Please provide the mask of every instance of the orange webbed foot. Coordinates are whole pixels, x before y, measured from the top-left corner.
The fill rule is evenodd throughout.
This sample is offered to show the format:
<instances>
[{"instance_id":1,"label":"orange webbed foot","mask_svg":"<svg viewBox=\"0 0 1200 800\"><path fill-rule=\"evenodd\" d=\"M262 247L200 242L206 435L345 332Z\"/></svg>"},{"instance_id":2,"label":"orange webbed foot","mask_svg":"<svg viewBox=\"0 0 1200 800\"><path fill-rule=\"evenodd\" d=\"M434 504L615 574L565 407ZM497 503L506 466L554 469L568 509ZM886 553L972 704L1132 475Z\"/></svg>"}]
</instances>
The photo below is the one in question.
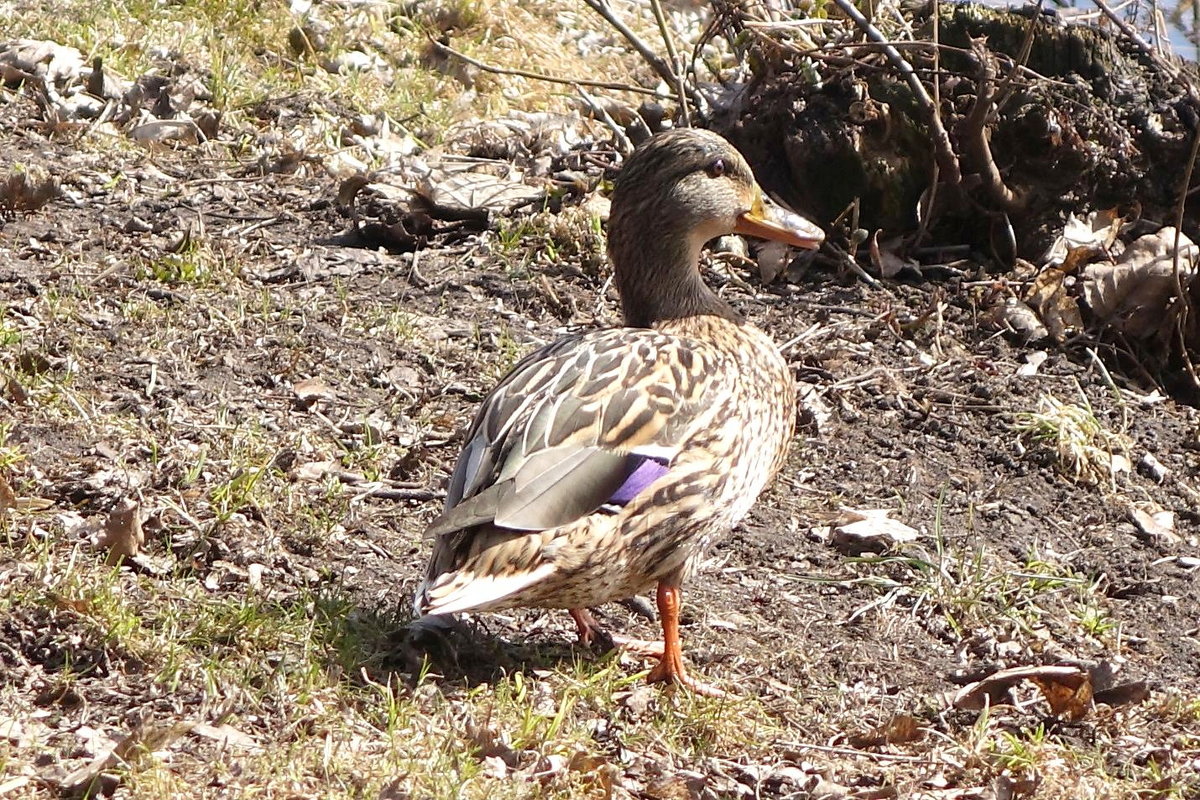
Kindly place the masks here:
<instances>
[{"instance_id":1,"label":"orange webbed foot","mask_svg":"<svg viewBox=\"0 0 1200 800\"><path fill-rule=\"evenodd\" d=\"M681 603L681 592L678 586L660 582L657 592L657 602L663 629L663 649L659 662L650 672L647 678L649 683L664 682L675 683L699 695L711 697L729 697L727 693L716 687L694 678L688 673L683 663L681 642L679 634L679 614Z\"/></svg>"}]
</instances>

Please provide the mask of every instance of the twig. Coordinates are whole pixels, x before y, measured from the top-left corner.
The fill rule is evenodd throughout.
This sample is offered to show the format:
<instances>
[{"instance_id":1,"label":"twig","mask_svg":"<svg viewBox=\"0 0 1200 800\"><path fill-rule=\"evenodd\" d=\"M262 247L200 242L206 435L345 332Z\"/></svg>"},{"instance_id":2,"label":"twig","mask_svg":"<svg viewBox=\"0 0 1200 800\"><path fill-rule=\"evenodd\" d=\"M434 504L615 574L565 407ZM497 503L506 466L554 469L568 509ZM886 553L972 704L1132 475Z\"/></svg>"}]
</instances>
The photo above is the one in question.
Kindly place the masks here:
<instances>
[{"instance_id":1,"label":"twig","mask_svg":"<svg viewBox=\"0 0 1200 800\"><path fill-rule=\"evenodd\" d=\"M879 53L886 45L900 51L925 51L965 55L970 55L970 50L927 40L895 40L883 42L830 42L817 46L802 48L788 42L774 39L763 29L746 27L748 31L757 38L768 41L773 45L799 57L817 58L839 66L853 64L861 67L874 66L851 56L838 56L829 51L849 51L866 50ZM1071 87L1070 83L1047 76L1014 61L1014 67L1019 77L1034 79L1054 86ZM920 70L913 68L915 73L919 75L925 72L932 76L940 76L935 70ZM1009 61L1013 60L1003 54L995 54Z\"/></svg>"},{"instance_id":2,"label":"twig","mask_svg":"<svg viewBox=\"0 0 1200 800\"><path fill-rule=\"evenodd\" d=\"M665 14L662 8L661 0L651 0L650 4L666 48L672 66L672 70L675 80L674 85L677 92L679 106L685 127L691 127L690 111L688 105L685 92L686 84L684 73Z\"/></svg>"},{"instance_id":3,"label":"twig","mask_svg":"<svg viewBox=\"0 0 1200 800\"><path fill-rule=\"evenodd\" d=\"M940 762L932 757L913 756L863 750L847 747L841 747L779 740L773 743L773 747L780 749L806 750L841 755L855 756L877 761L889 761L909 763L936 764Z\"/></svg>"},{"instance_id":4,"label":"twig","mask_svg":"<svg viewBox=\"0 0 1200 800\"><path fill-rule=\"evenodd\" d=\"M826 247L836 254L842 262L864 282L874 288L881 288L882 284L862 268L851 254L834 244L826 241Z\"/></svg>"},{"instance_id":5,"label":"twig","mask_svg":"<svg viewBox=\"0 0 1200 800\"><path fill-rule=\"evenodd\" d=\"M594 115L604 123L614 135L614 141L618 149L623 155L627 155L633 150L633 146L624 130L612 117L602 104L581 86L577 84L575 87L580 96L592 111ZM645 126L645 122L635 113L635 118Z\"/></svg>"},{"instance_id":6,"label":"twig","mask_svg":"<svg viewBox=\"0 0 1200 800\"><path fill-rule=\"evenodd\" d=\"M355 499L360 500L368 498L375 498L394 501L428 501L444 497L444 492L439 492L427 489L411 488L392 488L375 485L357 495Z\"/></svg>"},{"instance_id":7,"label":"twig","mask_svg":"<svg viewBox=\"0 0 1200 800\"><path fill-rule=\"evenodd\" d=\"M1097 6L1130 41L1150 59L1155 66L1161 70L1177 83L1182 86L1194 102L1200 105L1200 95L1193 83L1184 76L1178 68L1160 56L1149 44L1145 42L1134 28L1124 20L1103 0L1092 0Z\"/></svg>"},{"instance_id":8,"label":"twig","mask_svg":"<svg viewBox=\"0 0 1200 800\"><path fill-rule=\"evenodd\" d=\"M870 23L854 5L852 0L834 0L835 5L862 30L867 37L880 45L885 56L901 74L913 93L918 103L926 113L933 135L936 161L942 174L949 183L956 186L962 180L958 159L951 146L949 135L941 120L940 113L909 62L889 43L884 35Z\"/></svg>"},{"instance_id":9,"label":"twig","mask_svg":"<svg viewBox=\"0 0 1200 800\"><path fill-rule=\"evenodd\" d=\"M918 230L913 245L921 245L928 233L936 203L939 181L939 167L936 159L933 165L929 189L921 198L919 209L923 207L920 217ZM933 44L932 65L933 107L939 110L941 105L940 84L941 80L940 57L940 7L939 0L932 0L932 40Z\"/></svg>"},{"instance_id":10,"label":"twig","mask_svg":"<svg viewBox=\"0 0 1200 800\"><path fill-rule=\"evenodd\" d=\"M1007 213L1016 213L1024 208L1026 197L1006 185L991 153L987 132L987 121L997 93L993 88L995 73L991 57L980 39L973 39L972 50L979 64L979 71L975 100L969 112L956 126L956 133L963 148L963 155L969 167L980 179L983 192L997 210Z\"/></svg>"},{"instance_id":11,"label":"twig","mask_svg":"<svg viewBox=\"0 0 1200 800\"><path fill-rule=\"evenodd\" d=\"M676 86L680 85L671 66L668 64L643 41L622 21L617 16L604 0L585 0L588 6L601 16L623 36L660 77L670 86ZM699 109L702 104L702 100L694 88L683 86L687 96Z\"/></svg>"},{"instance_id":12,"label":"twig","mask_svg":"<svg viewBox=\"0 0 1200 800\"><path fill-rule=\"evenodd\" d=\"M452 56L489 73L513 76L571 86L579 85L594 88L628 92L656 97L661 97L661 91L617 82L595 81L578 78L562 78L519 69L502 68L482 62L456 50L430 37L430 41L440 54Z\"/></svg>"}]
</instances>

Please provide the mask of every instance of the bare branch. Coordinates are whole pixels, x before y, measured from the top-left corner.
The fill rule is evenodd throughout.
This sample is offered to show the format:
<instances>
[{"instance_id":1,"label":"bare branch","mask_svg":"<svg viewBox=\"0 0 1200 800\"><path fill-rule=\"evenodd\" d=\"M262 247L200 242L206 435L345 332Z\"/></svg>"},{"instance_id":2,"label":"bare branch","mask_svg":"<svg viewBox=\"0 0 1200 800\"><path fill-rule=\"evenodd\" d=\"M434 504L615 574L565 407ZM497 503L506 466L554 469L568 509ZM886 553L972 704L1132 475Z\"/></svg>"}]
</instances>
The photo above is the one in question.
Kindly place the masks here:
<instances>
[{"instance_id":1,"label":"bare branch","mask_svg":"<svg viewBox=\"0 0 1200 800\"><path fill-rule=\"evenodd\" d=\"M695 89L682 84L676 76L673 68L656 53L616 15L604 0L585 0L588 6L598 13L624 37L651 67L668 85L680 88L698 109L703 107L703 100Z\"/></svg>"},{"instance_id":2,"label":"bare branch","mask_svg":"<svg viewBox=\"0 0 1200 800\"><path fill-rule=\"evenodd\" d=\"M1014 191L1006 185L992 156L986 123L993 107L997 91L994 87L995 71L992 58L981 40L972 40L972 49L979 66L975 100L969 112L956 126L955 131L963 150L963 157L971 171L979 176L982 190L994 209L1007 213L1014 213L1023 209L1027 198L1022 194Z\"/></svg>"},{"instance_id":3,"label":"bare branch","mask_svg":"<svg viewBox=\"0 0 1200 800\"><path fill-rule=\"evenodd\" d=\"M453 57L489 73L507 75L558 84L621 91L662 98L662 92L634 85L615 82L595 81L576 78L563 78L517 69L502 68L482 62L456 50L430 37L430 41L440 54Z\"/></svg>"},{"instance_id":4,"label":"bare branch","mask_svg":"<svg viewBox=\"0 0 1200 800\"><path fill-rule=\"evenodd\" d=\"M887 40L885 36L866 19L850 0L833 0L840 10L858 26L868 38L879 44L884 55L902 75L920 106L926 112L934 141L935 157L940 171L948 183L956 185L961 181L960 167L950 142L949 135L941 120L940 113L909 62Z\"/></svg>"},{"instance_id":5,"label":"bare branch","mask_svg":"<svg viewBox=\"0 0 1200 800\"><path fill-rule=\"evenodd\" d=\"M686 77L674 43L674 38L671 32L660 0L651 0L651 7L660 30L672 67L672 72L675 78L674 85L678 95L678 100L685 127L691 127L690 112L686 98Z\"/></svg>"},{"instance_id":6,"label":"bare branch","mask_svg":"<svg viewBox=\"0 0 1200 800\"><path fill-rule=\"evenodd\" d=\"M1192 101L1200 105L1200 94L1192 81L1187 78L1177 66L1161 56L1148 44L1130 24L1123 19L1103 0L1093 0L1097 6L1130 41L1149 58L1154 65L1178 84L1186 91Z\"/></svg>"}]
</instances>

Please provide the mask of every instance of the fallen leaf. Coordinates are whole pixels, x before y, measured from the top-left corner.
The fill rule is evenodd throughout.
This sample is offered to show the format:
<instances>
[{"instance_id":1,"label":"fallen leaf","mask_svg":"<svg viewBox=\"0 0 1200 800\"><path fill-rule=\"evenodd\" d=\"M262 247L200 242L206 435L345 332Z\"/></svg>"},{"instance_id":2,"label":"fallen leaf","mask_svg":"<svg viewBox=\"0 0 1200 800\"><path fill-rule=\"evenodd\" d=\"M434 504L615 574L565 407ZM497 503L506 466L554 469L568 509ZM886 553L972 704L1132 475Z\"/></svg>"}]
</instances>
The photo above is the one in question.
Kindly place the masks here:
<instances>
[{"instance_id":1,"label":"fallen leaf","mask_svg":"<svg viewBox=\"0 0 1200 800\"><path fill-rule=\"evenodd\" d=\"M917 719L908 714L898 714L890 719L886 724L867 734L852 735L847 739L854 748L876 747L886 744L898 744L916 741L924 737Z\"/></svg>"},{"instance_id":2,"label":"fallen leaf","mask_svg":"<svg viewBox=\"0 0 1200 800\"><path fill-rule=\"evenodd\" d=\"M13 167L7 176L0 184L0 213L31 213L40 209L60 194L59 180L38 166Z\"/></svg>"},{"instance_id":3,"label":"fallen leaf","mask_svg":"<svg viewBox=\"0 0 1200 800\"><path fill-rule=\"evenodd\" d=\"M127 498L111 511L105 521L104 529L95 539L96 546L108 548L107 564L114 565L121 563L125 558L137 555L144 540L144 534L142 529L139 504L135 501Z\"/></svg>"},{"instance_id":4,"label":"fallen leaf","mask_svg":"<svg viewBox=\"0 0 1200 800\"><path fill-rule=\"evenodd\" d=\"M1171 470L1164 465L1151 453L1145 453L1139 461L1138 466L1138 472L1161 484Z\"/></svg>"},{"instance_id":5,"label":"fallen leaf","mask_svg":"<svg viewBox=\"0 0 1200 800\"><path fill-rule=\"evenodd\" d=\"M47 40L18 39L5 44L0 52L0 80L6 83L14 84L30 77L40 77L51 85L63 83L77 77L85 65L84 56L78 49Z\"/></svg>"},{"instance_id":6,"label":"fallen leaf","mask_svg":"<svg viewBox=\"0 0 1200 800\"><path fill-rule=\"evenodd\" d=\"M223 724L215 726L205 723L197 723L191 727L191 732L216 742L221 746L255 752L260 752L263 748L251 736L227 724Z\"/></svg>"},{"instance_id":7,"label":"fallen leaf","mask_svg":"<svg viewBox=\"0 0 1200 800\"><path fill-rule=\"evenodd\" d=\"M132 140L147 143L156 142L179 141L190 143L197 143L202 134L194 121L182 117L181 119L152 119L129 130L128 135Z\"/></svg>"},{"instance_id":8,"label":"fallen leaf","mask_svg":"<svg viewBox=\"0 0 1200 800\"><path fill-rule=\"evenodd\" d=\"M541 200L545 195L545 190L521 183L521 173L517 172L513 178L502 177L480 172L450 172L438 169L431 172L419 185L418 191L429 203L441 212L454 218L481 213L508 213Z\"/></svg>"},{"instance_id":9,"label":"fallen leaf","mask_svg":"<svg viewBox=\"0 0 1200 800\"><path fill-rule=\"evenodd\" d=\"M0 797L4 797L25 786L30 783L30 778L26 776L19 776L0 783Z\"/></svg>"},{"instance_id":10,"label":"fallen leaf","mask_svg":"<svg viewBox=\"0 0 1200 800\"><path fill-rule=\"evenodd\" d=\"M1055 715L1070 720L1077 720L1085 714L1092 704L1092 685L1089 673L1082 668L1068 665L1020 667L1002 670L962 688L952 697L951 702L954 707L967 710L981 710L991 705L1011 703L1008 693L1012 687L1023 680L1029 680L1039 687Z\"/></svg>"},{"instance_id":11,"label":"fallen leaf","mask_svg":"<svg viewBox=\"0 0 1200 800\"><path fill-rule=\"evenodd\" d=\"M1029 676L1029 680L1039 688L1047 701L1054 715L1070 721L1081 720L1092 706L1092 686L1090 678L1086 671L1080 670L1073 674L1060 673L1042 674Z\"/></svg>"},{"instance_id":12,"label":"fallen leaf","mask_svg":"<svg viewBox=\"0 0 1200 800\"><path fill-rule=\"evenodd\" d=\"M645 789L645 795L654 800L698 800L704 781L698 781L702 785L696 786L697 781L681 775L670 775L657 778L649 783Z\"/></svg>"},{"instance_id":13,"label":"fallen leaf","mask_svg":"<svg viewBox=\"0 0 1200 800\"><path fill-rule=\"evenodd\" d=\"M1186 289L1196 273L1196 265L1200 250L1186 235L1179 234L1178 275L1175 266L1175 227L1164 227L1155 233L1143 236L1131 243L1114 264L1092 264L1083 271L1083 299L1097 318L1129 335L1140 338L1148 338L1157 334L1174 321L1168 311L1180 288Z\"/></svg>"},{"instance_id":14,"label":"fallen leaf","mask_svg":"<svg viewBox=\"0 0 1200 800\"><path fill-rule=\"evenodd\" d=\"M829 543L840 550L852 554L857 554L865 552L881 552L900 544L916 540L920 532L890 517L891 510L883 509L858 510L843 508L841 518L833 525L828 538Z\"/></svg>"},{"instance_id":15,"label":"fallen leaf","mask_svg":"<svg viewBox=\"0 0 1200 800\"><path fill-rule=\"evenodd\" d=\"M29 394L21 384L13 378L8 378L5 383L5 392L11 402L17 405L26 405L29 401Z\"/></svg>"},{"instance_id":16,"label":"fallen leaf","mask_svg":"<svg viewBox=\"0 0 1200 800\"><path fill-rule=\"evenodd\" d=\"M3 476L0 476L0 513L10 509L16 508L17 502L15 494Z\"/></svg>"},{"instance_id":17,"label":"fallen leaf","mask_svg":"<svg viewBox=\"0 0 1200 800\"><path fill-rule=\"evenodd\" d=\"M1052 338L1060 343L1083 328L1082 319L1077 301L1067 293L1065 280L1078 262L1102 251L1077 248L1070 252L1062 266L1049 266L1038 275L1025 297L1026 303L1035 311Z\"/></svg>"},{"instance_id":18,"label":"fallen leaf","mask_svg":"<svg viewBox=\"0 0 1200 800\"><path fill-rule=\"evenodd\" d=\"M1035 351L1024 354L1025 363L1017 369L1016 374L1020 376L1031 376L1036 374L1041 364L1048 358L1048 354L1044 351Z\"/></svg>"},{"instance_id":19,"label":"fallen leaf","mask_svg":"<svg viewBox=\"0 0 1200 800\"><path fill-rule=\"evenodd\" d=\"M28 745L28 739L24 727L17 719L0 718L0 740L6 740L20 748Z\"/></svg>"},{"instance_id":20,"label":"fallen leaf","mask_svg":"<svg viewBox=\"0 0 1200 800\"><path fill-rule=\"evenodd\" d=\"M832 409L822 396L822 389L814 384L803 381L796 381L797 399L797 427L810 430L814 433L818 434L824 431L833 415Z\"/></svg>"},{"instance_id":21,"label":"fallen leaf","mask_svg":"<svg viewBox=\"0 0 1200 800\"><path fill-rule=\"evenodd\" d=\"M322 480L331 473L336 474L342 470L341 465L333 461L316 461L298 465L290 472L289 477L294 480L315 482Z\"/></svg>"},{"instance_id":22,"label":"fallen leaf","mask_svg":"<svg viewBox=\"0 0 1200 800\"><path fill-rule=\"evenodd\" d=\"M1115 243L1124 218L1118 215L1116 208L1092 212L1082 219L1073 214L1069 214L1062 233L1046 252L1042 260L1046 264L1061 264L1066 260L1071 250L1083 247L1107 250Z\"/></svg>"},{"instance_id":23,"label":"fallen leaf","mask_svg":"<svg viewBox=\"0 0 1200 800\"><path fill-rule=\"evenodd\" d=\"M1000 330L1010 330L1021 338L1025 342L1031 342L1043 339L1049 336L1049 331L1042 323L1036 312L1026 303L1015 297L1007 297L1004 301L989 309L988 320Z\"/></svg>"},{"instance_id":24,"label":"fallen leaf","mask_svg":"<svg viewBox=\"0 0 1200 800\"><path fill-rule=\"evenodd\" d=\"M1173 544L1181 543L1182 539L1175 532L1175 515L1173 511L1165 510L1159 505L1152 501L1144 501L1130 504L1127 510L1130 521L1147 537Z\"/></svg>"},{"instance_id":25,"label":"fallen leaf","mask_svg":"<svg viewBox=\"0 0 1200 800\"><path fill-rule=\"evenodd\" d=\"M22 352L18 357L17 362L18 368L23 372L30 375L41 375L50 371L53 366L49 359L42 353L30 351Z\"/></svg>"},{"instance_id":26,"label":"fallen leaf","mask_svg":"<svg viewBox=\"0 0 1200 800\"><path fill-rule=\"evenodd\" d=\"M333 400L337 398L336 392L320 378L307 378L294 382L293 389L297 400L297 404L302 410L307 410L320 400Z\"/></svg>"}]
</instances>

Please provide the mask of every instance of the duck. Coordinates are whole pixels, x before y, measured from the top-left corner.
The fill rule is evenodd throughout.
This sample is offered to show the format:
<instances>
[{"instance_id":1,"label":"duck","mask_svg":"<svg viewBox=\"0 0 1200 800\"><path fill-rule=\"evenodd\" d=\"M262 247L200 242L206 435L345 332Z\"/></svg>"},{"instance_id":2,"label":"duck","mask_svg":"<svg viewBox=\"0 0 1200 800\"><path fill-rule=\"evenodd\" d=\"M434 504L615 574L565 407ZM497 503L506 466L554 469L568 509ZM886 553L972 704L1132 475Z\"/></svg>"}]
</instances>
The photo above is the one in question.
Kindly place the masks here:
<instances>
[{"instance_id":1,"label":"duck","mask_svg":"<svg viewBox=\"0 0 1200 800\"><path fill-rule=\"evenodd\" d=\"M662 643L646 643L647 654L658 657L646 680L677 684L704 696L724 693L687 672L679 632L683 586L711 546L743 519L785 461L795 423L795 384L789 366L774 342L706 284L699 269L704 245L732 232L816 250L825 238L819 226L766 200L746 160L724 137L705 129L683 128L657 133L636 148L621 167L611 197L606 247L623 315L623 326L577 332L555 340L522 358L481 402L449 479L444 510L426 527L434 548L413 602L420 618L523 607L569 610L584 644L605 636L590 608L653 592L663 634Z\"/></svg>"}]
</instances>

